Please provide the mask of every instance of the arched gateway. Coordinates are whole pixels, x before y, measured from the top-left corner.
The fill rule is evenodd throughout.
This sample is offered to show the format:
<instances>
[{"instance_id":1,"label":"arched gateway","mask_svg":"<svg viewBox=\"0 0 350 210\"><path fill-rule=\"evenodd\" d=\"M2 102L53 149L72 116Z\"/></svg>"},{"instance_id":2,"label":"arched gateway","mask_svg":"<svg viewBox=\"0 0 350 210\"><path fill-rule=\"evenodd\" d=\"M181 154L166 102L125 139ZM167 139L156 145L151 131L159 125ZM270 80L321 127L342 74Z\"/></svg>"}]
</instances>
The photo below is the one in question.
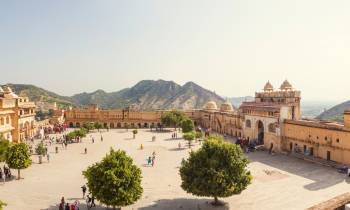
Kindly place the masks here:
<instances>
[{"instance_id":1,"label":"arched gateway","mask_svg":"<svg viewBox=\"0 0 350 210\"><path fill-rule=\"evenodd\" d=\"M262 121L260 120L258 121L257 122L256 127L257 133L257 137L258 143L259 145L263 145L264 143L264 125Z\"/></svg>"}]
</instances>

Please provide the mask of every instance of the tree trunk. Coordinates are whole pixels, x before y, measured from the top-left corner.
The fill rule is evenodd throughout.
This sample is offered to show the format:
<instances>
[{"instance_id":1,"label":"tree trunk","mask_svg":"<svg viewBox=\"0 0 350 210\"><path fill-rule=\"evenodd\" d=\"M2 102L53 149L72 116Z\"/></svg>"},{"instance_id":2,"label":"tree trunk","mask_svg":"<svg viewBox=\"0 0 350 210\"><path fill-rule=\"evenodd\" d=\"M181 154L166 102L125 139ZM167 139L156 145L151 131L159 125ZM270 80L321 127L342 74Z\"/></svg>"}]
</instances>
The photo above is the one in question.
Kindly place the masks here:
<instances>
[{"instance_id":1,"label":"tree trunk","mask_svg":"<svg viewBox=\"0 0 350 210\"><path fill-rule=\"evenodd\" d=\"M20 177L20 169L18 169L18 178L17 178L19 181Z\"/></svg>"},{"instance_id":2,"label":"tree trunk","mask_svg":"<svg viewBox=\"0 0 350 210\"><path fill-rule=\"evenodd\" d=\"M214 204L217 205L218 203L218 198L216 197L214 197Z\"/></svg>"}]
</instances>

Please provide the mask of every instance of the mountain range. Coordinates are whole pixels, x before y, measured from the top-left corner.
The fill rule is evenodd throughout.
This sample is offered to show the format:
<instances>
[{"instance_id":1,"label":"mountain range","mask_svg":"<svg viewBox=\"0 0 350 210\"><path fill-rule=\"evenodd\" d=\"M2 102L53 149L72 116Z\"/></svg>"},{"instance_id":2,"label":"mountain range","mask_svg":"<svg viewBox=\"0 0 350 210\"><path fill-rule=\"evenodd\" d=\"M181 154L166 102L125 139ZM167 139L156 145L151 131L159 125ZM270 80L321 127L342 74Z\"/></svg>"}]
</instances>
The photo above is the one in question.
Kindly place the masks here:
<instances>
[{"instance_id":1,"label":"mountain range","mask_svg":"<svg viewBox=\"0 0 350 210\"><path fill-rule=\"evenodd\" d=\"M345 110L350 108L350 100L348 101L347 101L332 107L331 108L326 110L317 117L319 119L325 120L336 121L342 122L343 120L343 114Z\"/></svg>"},{"instance_id":2,"label":"mountain range","mask_svg":"<svg viewBox=\"0 0 350 210\"><path fill-rule=\"evenodd\" d=\"M182 86L172 81L158 80L142 80L132 87L123 89L115 92L106 92L102 90L97 90L90 93L82 93L71 96L62 96L55 93L33 85L13 84L6 84L9 86L19 95L25 95L38 104L53 104L55 101L59 107L65 108L69 106L80 107L86 106L90 104L98 104L101 109L119 109L132 106L135 110L173 109L190 109L203 108L209 100L213 100L219 105L225 101L223 97L198 85L193 82L188 82ZM44 110L51 105L49 105L40 107Z\"/></svg>"}]
</instances>

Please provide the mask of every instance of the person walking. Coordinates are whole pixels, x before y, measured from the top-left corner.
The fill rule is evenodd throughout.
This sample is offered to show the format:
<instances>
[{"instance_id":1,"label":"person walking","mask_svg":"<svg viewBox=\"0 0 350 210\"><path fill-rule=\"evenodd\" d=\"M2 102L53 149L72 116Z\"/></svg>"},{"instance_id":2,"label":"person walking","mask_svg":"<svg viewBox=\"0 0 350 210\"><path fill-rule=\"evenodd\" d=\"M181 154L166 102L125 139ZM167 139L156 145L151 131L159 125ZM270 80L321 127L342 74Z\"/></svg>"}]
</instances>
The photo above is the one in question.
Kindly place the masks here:
<instances>
[{"instance_id":1,"label":"person walking","mask_svg":"<svg viewBox=\"0 0 350 210\"><path fill-rule=\"evenodd\" d=\"M47 161L50 162L50 154L48 152L46 156L47 156Z\"/></svg>"},{"instance_id":2,"label":"person walking","mask_svg":"<svg viewBox=\"0 0 350 210\"><path fill-rule=\"evenodd\" d=\"M94 201L95 201L95 198L92 194L91 203L91 207L96 207L96 205Z\"/></svg>"},{"instance_id":3,"label":"person walking","mask_svg":"<svg viewBox=\"0 0 350 210\"><path fill-rule=\"evenodd\" d=\"M83 196L83 200L85 197L86 192L87 188L86 185L84 185L80 188L82 188Z\"/></svg>"},{"instance_id":4,"label":"person walking","mask_svg":"<svg viewBox=\"0 0 350 210\"><path fill-rule=\"evenodd\" d=\"M103 142L103 136L101 134L101 142Z\"/></svg>"},{"instance_id":5,"label":"person walking","mask_svg":"<svg viewBox=\"0 0 350 210\"><path fill-rule=\"evenodd\" d=\"M87 154L87 148L85 146L84 153Z\"/></svg>"},{"instance_id":6,"label":"person walking","mask_svg":"<svg viewBox=\"0 0 350 210\"><path fill-rule=\"evenodd\" d=\"M66 203L65 208L64 210L70 210L70 208L69 203Z\"/></svg>"},{"instance_id":7,"label":"person walking","mask_svg":"<svg viewBox=\"0 0 350 210\"><path fill-rule=\"evenodd\" d=\"M155 156L153 156L152 159L152 168L154 166L155 162Z\"/></svg>"}]
</instances>

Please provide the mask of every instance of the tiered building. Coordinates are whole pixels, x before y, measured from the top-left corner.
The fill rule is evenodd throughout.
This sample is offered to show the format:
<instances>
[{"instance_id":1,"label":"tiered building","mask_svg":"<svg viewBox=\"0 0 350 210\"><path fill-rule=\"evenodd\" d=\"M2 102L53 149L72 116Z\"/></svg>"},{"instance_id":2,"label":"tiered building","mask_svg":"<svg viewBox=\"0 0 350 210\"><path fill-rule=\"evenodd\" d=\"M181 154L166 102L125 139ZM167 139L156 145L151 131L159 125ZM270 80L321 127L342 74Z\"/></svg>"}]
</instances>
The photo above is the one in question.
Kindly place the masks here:
<instances>
[{"instance_id":1,"label":"tiered building","mask_svg":"<svg viewBox=\"0 0 350 210\"><path fill-rule=\"evenodd\" d=\"M259 144L276 152L293 153L297 153L307 157L318 158L339 163L350 164L350 110L344 112L344 124L340 124L331 122L301 119L301 111L300 106L301 96L301 92L294 89L286 79L278 89L274 89L271 83L267 82L262 91L256 92L254 101L250 102L243 102L241 106L237 109L232 106L229 102L223 103L219 109L215 102L209 101L203 109L195 110L189 110L183 111L187 116L194 120L195 124L207 130L231 136L245 138L252 142ZM85 109L72 109L65 112L66 123L71 127L79 127L83 124L89 122L99 122L111 128L122 128L126 125L142 128L146 128L152 125L159 126L161 122L160 118L164 111L144 112L125 110L99 110L97 106L92 106Z\"/></svg>"},{"instance_id":2,"label":"tiered building","mask_svg":"<svg viewBox=\"0 0 350 210\"><path fill-rule=\"evenodd\" d=\"M17 142L21 142L28 139L32 138L35 134L35 106L34 102L29 101L28 97L24 96L18 96L12 91L10 87L4 86L2 89L0 86L0 134L6 139L10 141Z\"/></svg>"}]
</instances>

